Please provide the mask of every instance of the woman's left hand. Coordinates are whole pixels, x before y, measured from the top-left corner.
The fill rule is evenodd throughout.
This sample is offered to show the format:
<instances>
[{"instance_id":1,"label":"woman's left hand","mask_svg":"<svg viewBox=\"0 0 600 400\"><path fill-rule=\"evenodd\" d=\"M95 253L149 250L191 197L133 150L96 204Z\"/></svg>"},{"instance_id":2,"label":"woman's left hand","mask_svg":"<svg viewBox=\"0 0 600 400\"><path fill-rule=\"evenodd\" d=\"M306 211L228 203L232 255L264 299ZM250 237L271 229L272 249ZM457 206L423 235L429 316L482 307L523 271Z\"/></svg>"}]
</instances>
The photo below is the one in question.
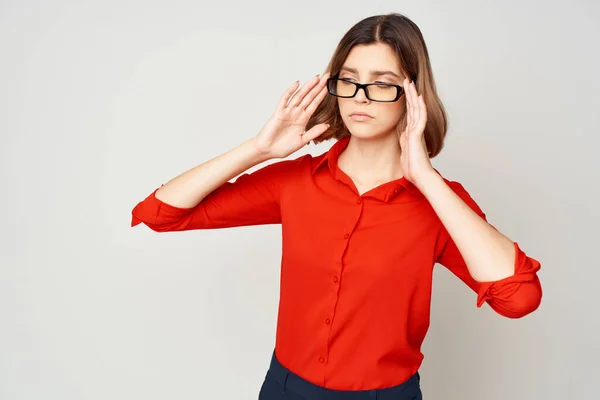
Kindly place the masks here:
<instances>
[{"instance_id":1,"label":"woman's left hand","mask_svg":"<svg viewBox=\"0 0 600 400\"><path fill-rule=\"evenodd\" d=\"M429 157L424 136L424 132L427 120L427 110L422 95L418 95L415 85L406 78L403 83L406 99L407 127L400 135L399 139L401 148L401 167L404 177L412 183L417 185L421 178L435 171L432 166Z\"/></svg>"}]
</instances>

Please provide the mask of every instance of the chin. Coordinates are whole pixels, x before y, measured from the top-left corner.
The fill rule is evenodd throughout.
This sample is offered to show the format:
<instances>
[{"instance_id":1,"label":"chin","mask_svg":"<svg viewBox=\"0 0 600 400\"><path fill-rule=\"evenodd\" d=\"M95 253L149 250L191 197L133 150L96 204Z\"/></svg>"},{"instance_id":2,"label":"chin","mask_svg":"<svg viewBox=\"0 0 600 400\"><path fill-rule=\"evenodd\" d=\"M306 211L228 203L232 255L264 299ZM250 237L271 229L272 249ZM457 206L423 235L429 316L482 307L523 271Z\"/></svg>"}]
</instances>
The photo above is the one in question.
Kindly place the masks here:
<instances>
[{"instance_id":1,"label":"chin","mask_svg":"<svg viewBox=\"0 0 600 400\"><path fill-rule=\"evenodd\" d=\"M351 124L347 127L352 136L362 139L376 139L381 138L387 136L386 132L364 125L358 126Z\"/></svg>"}]
</instances>

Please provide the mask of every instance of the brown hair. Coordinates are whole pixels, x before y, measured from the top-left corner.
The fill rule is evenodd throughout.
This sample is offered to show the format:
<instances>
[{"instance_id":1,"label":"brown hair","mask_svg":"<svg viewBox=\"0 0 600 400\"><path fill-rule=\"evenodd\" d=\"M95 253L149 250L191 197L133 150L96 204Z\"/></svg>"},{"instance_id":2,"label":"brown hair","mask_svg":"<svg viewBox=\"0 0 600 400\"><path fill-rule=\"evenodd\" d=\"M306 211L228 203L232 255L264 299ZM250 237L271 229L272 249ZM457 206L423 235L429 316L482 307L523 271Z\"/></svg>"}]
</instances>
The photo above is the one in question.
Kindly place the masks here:
<instances>
[{"instance_id":1,"label":"brown hair","mask_svg":"<svg viewBox=\"0 0 600 400\"><path fill-rule=\"evenodd\" d=\"M403 72L407 77L415 82L418 94L422 94L427 108L427 122L424 133L427 149L432 159L442 151L447 130L447 119L445 110L437 94L427 48L421 32L417 25L408 18L400 14L393 14L373 16L364 19L350 28L340 41L325 72L330 72L332 76L338 73L354 45L362 44L385 43L391 46L397 55ZM334 138L339 139L350 135L341 118L336 97L327 95L310 118L306 130L320 123L327 123L331 125L327 131L312 141L317 143ZM397 127L397 132L402 132L407 123L405 114Z\"/></svg>"}]
</instances>

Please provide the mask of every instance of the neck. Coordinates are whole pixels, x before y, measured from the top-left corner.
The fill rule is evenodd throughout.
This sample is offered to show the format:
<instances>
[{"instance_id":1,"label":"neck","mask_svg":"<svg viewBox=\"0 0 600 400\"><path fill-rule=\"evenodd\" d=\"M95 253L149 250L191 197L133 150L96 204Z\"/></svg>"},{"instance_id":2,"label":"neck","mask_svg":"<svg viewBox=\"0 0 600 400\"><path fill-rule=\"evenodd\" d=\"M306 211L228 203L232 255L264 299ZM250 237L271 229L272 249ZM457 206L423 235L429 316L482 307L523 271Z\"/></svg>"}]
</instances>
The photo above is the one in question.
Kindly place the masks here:
<instances>
[{"instance_id":1,"label":"neck","mask_svg":"<svg viewBox=\"0 0 600 400\"><path fill-rule=\"evenodd\" d=\"M388 182L402 177L400 158L401 150L399 142L395 133L378 138L364 139L354 136L351 137L346 148L340 155L338 161L338 166L348 175L360 182L368 183L371 182Z\"/></svg>"}]
</instances>

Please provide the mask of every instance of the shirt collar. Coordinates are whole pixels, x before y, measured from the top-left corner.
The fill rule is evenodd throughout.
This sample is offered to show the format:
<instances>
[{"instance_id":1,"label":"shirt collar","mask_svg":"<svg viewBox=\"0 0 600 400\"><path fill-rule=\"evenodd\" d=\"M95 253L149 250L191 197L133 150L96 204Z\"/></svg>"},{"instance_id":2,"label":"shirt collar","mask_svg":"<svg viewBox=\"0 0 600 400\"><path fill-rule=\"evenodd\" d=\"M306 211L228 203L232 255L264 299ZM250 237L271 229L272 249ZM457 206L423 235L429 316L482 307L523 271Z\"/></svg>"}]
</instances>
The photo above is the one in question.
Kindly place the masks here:
<instances>
[{"instance_id":1,"label":"shirt collar","mask_svg":"<svg viewBox=\"0 0 600 400\"><path fill-rule=\"evenodd\" d=\"M327 152L317 157L311 168L311 172L313 175L323 166L327 164L334 178L343 181L349 180L345 174L338 168L337 163L339 156L349 143L350 135L340 137ZM416 186L409 181L404 177L388 182L379 186L376 190L369 194L386 202L389 201L400 193L405 190L415 197L424 199L424 195L418 190ZM436 170L438 174L440 173Z\"/></svg>"},{"instance_id":2,"label":"shirt collar","mask_svg":"<svg viewBox=\"0 0 600 400\"><path fill-rule=\"evenodd\" d=\"M337 168L337 162L338 158L341 153L347 146L351 137L349 135L338 139L328 151L317 158L315 164L312 166L311 171L313 175L324 165L327 163L329 166L331 171L335 176L335 168Z\"/></svg>"}]
</instances>

